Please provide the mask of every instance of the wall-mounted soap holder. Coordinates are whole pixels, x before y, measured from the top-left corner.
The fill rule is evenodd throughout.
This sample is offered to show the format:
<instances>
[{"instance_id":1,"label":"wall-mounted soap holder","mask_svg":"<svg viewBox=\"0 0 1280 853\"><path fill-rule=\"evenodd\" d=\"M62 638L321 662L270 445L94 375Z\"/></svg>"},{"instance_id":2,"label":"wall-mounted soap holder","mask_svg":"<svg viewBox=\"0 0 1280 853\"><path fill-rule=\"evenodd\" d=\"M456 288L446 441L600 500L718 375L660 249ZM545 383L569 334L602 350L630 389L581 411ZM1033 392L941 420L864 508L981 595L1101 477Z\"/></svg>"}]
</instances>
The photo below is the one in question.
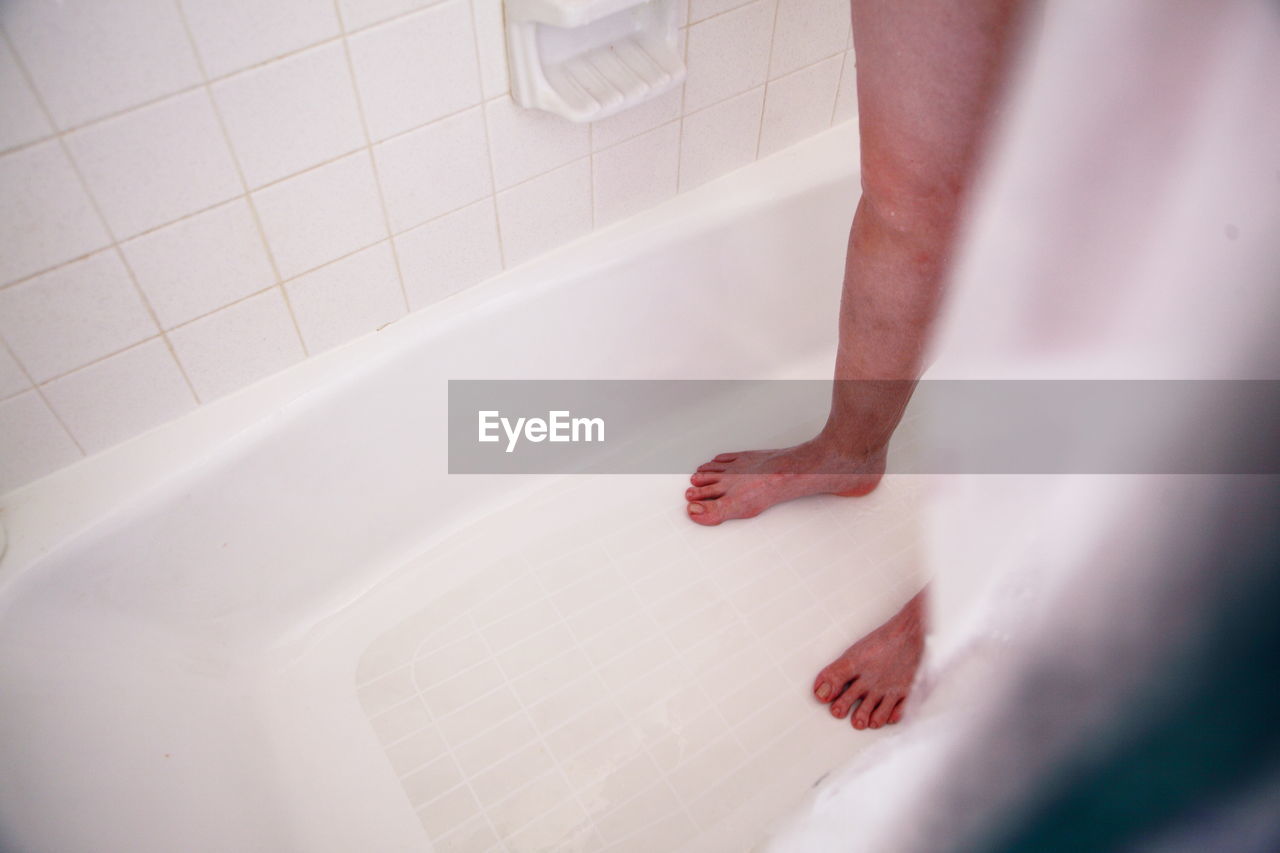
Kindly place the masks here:
<instances>
[{"instance_id":1,"label":"wall-mounted soap holder","mask_svg":"<svg viewBox=\"0 0 1280 853\"><path fill-rule=\"evenodd\" d=\"M508 54L513 98L521 106L549 111L581 123L605 117L666 92L684 79L685 67L677 49L676 0L505 0Z\"/></svg>"}]
</instances>

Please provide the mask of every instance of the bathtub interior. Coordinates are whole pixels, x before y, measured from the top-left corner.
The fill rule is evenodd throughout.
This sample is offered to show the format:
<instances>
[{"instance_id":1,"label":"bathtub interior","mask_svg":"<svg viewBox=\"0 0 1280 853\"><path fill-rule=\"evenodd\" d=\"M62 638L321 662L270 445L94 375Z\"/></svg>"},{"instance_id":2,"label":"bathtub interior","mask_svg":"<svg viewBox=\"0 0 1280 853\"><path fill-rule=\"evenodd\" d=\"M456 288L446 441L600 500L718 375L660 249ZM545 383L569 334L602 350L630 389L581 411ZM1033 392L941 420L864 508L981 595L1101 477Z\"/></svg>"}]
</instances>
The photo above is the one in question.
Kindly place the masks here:
<instances>
[{"instance_id":1,"label":"bathtub interior","mask_svg":"<svg viewBox=\"0 0 1280 853\"><path fill-rule=\"evenodd\" d=\"M0 568L0 753L12 771L0 778L0 841L31 850L706 850L743 849L825 772L881 736L831 720L807 694L815 670L913 593L915 483L892 476L867 499L813 498L715 529L697 528L682 516L683 476L447 477L442 411L447 378L828 376L843 242L854 199L854 129L846 125L341 349L7 497L12 549ZM743 428L726 408L705 422L707 447L802 437L816 412Z\"/></svg>"},{"instance_id":2,"label":"bathtub interior","mask_svg":"<svg viewBox=\"0 0 1280 853\"><path fill-rule=\"evenodd\" d=\"M347 730L386 790L376 825L388 850L430 839L435 850L748 850L769 823L796 803L819 778L882 736L832 719L808 694L812 677L854 637L882 621L918 590L914 480L896 476L866 499L816 498L770 512L749 524L699 528L683 518L679 479L667 476L611 477L600 475L564 479L440 543L316 632L295 664L316 677L344 657L359 649L344 697L324 704L334 721L310 730L312 738ZM364 782L338 776L315 783L338 788L319 798L328 802L365 802ZM369 824L349 840L368 839ZM442 592L441 578L459 578Z\"/></svg>"}]
</instances>

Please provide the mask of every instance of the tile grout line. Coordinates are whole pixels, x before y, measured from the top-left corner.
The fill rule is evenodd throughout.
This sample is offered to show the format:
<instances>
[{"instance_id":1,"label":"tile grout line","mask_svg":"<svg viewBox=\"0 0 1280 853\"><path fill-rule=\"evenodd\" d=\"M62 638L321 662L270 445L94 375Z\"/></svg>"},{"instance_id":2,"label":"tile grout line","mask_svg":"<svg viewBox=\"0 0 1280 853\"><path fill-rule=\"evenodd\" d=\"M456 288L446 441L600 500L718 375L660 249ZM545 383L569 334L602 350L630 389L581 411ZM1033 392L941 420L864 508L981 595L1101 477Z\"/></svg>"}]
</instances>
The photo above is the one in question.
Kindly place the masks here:
<instances>
[{"instance_id":1,"label":"tile grout line","mask_svg":"<svg viewBox=\"0 0 1280 853\"><path fill-rule=\"evenodd\" d=\"M688 72L689 28L692 24L687 20L691 13L690 7L686 5L686 23L682 30L683 35L682 58L686 71L686 78L681 84L679 112L677 119L679 123L677 143L677 157L676 196L685 190L682 183L684 160L685 125L687 98Z\"/></svg>"},{"instance_id":2,"label":"tile grout line","mask_svg":"<svg viewBox=\"0 0 1280 853\"><path fill-rule=\"evenodd\" d=\"M684 50L680 50L680 58L685 62L685 79L680 84L680 112L675 119L681 124L676 130L676 196L680 195L681 191L680 177L685 168L685 94L689 89L689 6L685 5L685 27L681 29L685 39Z\"/></svg>"},{"instance_id":3,"label":"tile grout line","mask_svg":"<svg viewBox=\"0 0 1280 853\"><path fill-rule=\"evenodd\" d=\"M339 9L338 20L342 35L331 36L252 63L218 75L203 74L205 82L188 85L111 112L62 127L51 120L50 124L55 131L0 151L0 156L18 152L22 150L51 140L63 133L75 132L96 124L119 118L132 111L152 106L168 98L190 93L202 87L219 83L241 74L257 70L281 60L289 59L313 49L329 45L339 39L363 33L424 12L449 0L435 0L427 5L417 7L365 24L353 29L347 27ZM679 28L685 30L694 25L706 22L741 9L754 0L748 1L695 21L689 20ZM204 68L197 50L196 55L197 64ZM185 26L185 11L180 8ZM499 95L487 100L503 97Z\"/></svg>"},{"instance_id":4,"label":"tile grout line","mask_svg":"<svg viewBox=\"0 0 1280 853\"><path fill-rule=\"evenodd\" d=\"M828 126L833 126L836 122L836 117L839 107L841 91L843 87L844 77L844 71L849 59L849 53L851 52L846 49L843 53L841 61L841 65L837 81L836 92L832 107L831 116Z\"/></svg>"},{"instance_id":5,"label":"tile grout line","mask_svg":"<svg viewBox=\"0 0 1280 853\"><path fill-rule=\"evenodd\" d=\"M0 156L18 151L48 141L61 134L75 132L96 124L119 118L132 111L152 106L168 98L190 93L202 87L222 82L238 75L257 70L278 61L289 59L316 48L327 46L348 35L360 33L421 13L448 0L435 0L425 6L416 7L364 25L354 30L347 31L339 9L338 20L343 34L332 36L306 44L218 75L208 74L190 31L180 0L175 0L184 25L188 32L203 82L185 86L111 112L62 127L50 120L55 132L1 151Z\"/></svg>"},{"instance_id":6,"label":"tile grout line","mask_svg":"<svg viewBox=\"0 0 1280 853\"><path fill-rule=\"evenodd\" d=\"M222 134L222 138L231 157L246 202L276 279L273 288L278 286L305 361L311 354L301 330L290 298L284 286L278 263L265 231L237 150L232 140L220 107L212 92L212 87L207 70L180 0L174 0L187 38L196 60L205 94Z\"/></svg>"},{"instance_id":7,"label":"tile grout line","mask_svg":"<svg viewBox=\"0 0 1280 853\"><path fill-rule=\"evenodd\" d=\"M157 333L163 340L193 400L199 405L200 399L190 378L177 356L173 346L159 321L157 312L140 284L133 268L128 262L115 233L71 152L66 132L60 132L56 137L57 144L109 240L107 245L85 255L85 259L106 251L113 251L126 273L135 294L139 298ZM39 108L52 127L57 126L43 96L36 87L28 69L10 42L6 31L3 36L16 65L33 95ZM70 436L70 431L37 384L38 392ZM83 453L79 440L72 435L73 440ZM142 341L134 341L127 349Z\"/></svg>"},{"instance_id":8,"label":"tile grout line","mask_svg":"<svg viewBox=\"0 0 1280 853\"><path fill-rule=\"evenodd\" d=\"M770 43L768 57L766 64L766 70L760 118L756 142L756 150L754 160L759 160L765 118L768 102L768 97L770 85L773 81L769 78L772 70L772 60L776 39L777 26L781 4L780 0L774 0L774 15L770 30Z\"/></svg>"},{"instance_id":9,"label":"tile grout line","mask_svg":"<svg viewBox=\"0 0 1280 853\"><path fill-rule=\"evenodd\" d=\"M115 247L120 260L139 293L143 295L143 300L159 332L159 337L164 343L169 352L197 406L201 405L202 401L185 367L179 358L175 348L149 300L138 283L137 275L118 242ZM151 337L142 341L138 341L112 355L117 355L155 338ZM95 364L106 360L107 356L92 362ZM82 365L78 370L90 365Z\"/></svg>"},{"instance_id":10,"label":"tile grout line","mask_svg":"<svg viewBox=\"0 0 1280 853\"><path fill-rule=\"evenodd\" d=\"M561 730L565 727L572 724L574 720L567 720L545 733L534 721L528 711L528 707L517 691L512 691L520 710L519 712L538 734L538 740L543 745L554 764L557 771L568 786L574 793L575 799L587 815L593 830L599 832L598 827L596 827L592 813L581 800L577 790L570 781L559 758L546 742L545 736ZM580 650L583 643L571 626L568 625L558 605L552 600L545 584L535 573L537 569L525 559L523 561L525 569L538 585L543 593L543 598L529 603L528 607L541 602L548 603L557 614L558 623L575 639L576 647ZM573 755L576 756L594 744L630 726L632 722L628 715L615 703L610 699L600 701L599 706L605 707L612 705L611 711L618 716L621 722L600 738L585 746ZM466 618L470 621L472 634L484 645L489 654L488 660L497 661L497 655L488 640L483 634L482 626L474 620L474 606L468 609ZM483 737L500 726L501 722L481 732L475 734L466 741L468 743ZM466 672L480 667L487 661L483 661L436 683L440 684ZM532 781L514 790L511 794L503 798L502 802L507 801L522 791L532 786ZM482 701L496 691L496 687L495 690L475 699L474 702L460 708L455 713L465 710L471 704ZM508 756L504 756L479 772L486 772L501 763ZM599 679L599 667L592 660L591 665L591 673ZM517 641L504 647L498 651L504 651L519 646L523 641ZM600 664L606 664L611 660L615 659L626 653L632 648L630 647ZM442 793L428 802L432 802L455 790L458 785ZM394 743L398 743L412 737L412 732ZM502 586L503 590L517 581L513 580ZM416 673L410 674L414 681L415 687L417 686ZM542 633L551 629L550 625L536 633ZM525 828L533 823L532 820L523 825L519 829ZM509 684L514 680L507 676L505 681ZM499 619L487 624L494 624L503 620ZM529 608L523 607L516 611L516 613ZM574 649L567 649L564 654L570 653ZM407 700L397 704L406 704ZM507 672L503 671L505 677ZM536 668L530 672L535 672Z\"/></svg>"},{"instance_id":11,"label":"tile grout line","mask_svg":"<svg viewBox=\"0 0 1280 853\"><path fill-rule=\"evenodd\" d=\"M480 799L471 783L472 776L464 771L458 761L452 744L442 736L440 739L444 745L444 749L447 756L458 770L463 779L461 783L450 788L436 797L430 799L420 805L416 805L410 799L410 807L416 816L419 809L426 806L448 793L459 787L465 786L475 802L478 804L482 803ZM414 699L421 705L426 712L430 723L430 727L439 730L436 726L436 716L427 704L423 696L423 692L417 683L416 673L412 667L410 669L410 678L416 692ZM480 816L505 849L502 836L498 833L497 828L489 817L482 804L479 817ZM404 740L420 731L424 731L428 729L419 729L401 739ZM432 840L429 832L423 826L423 832ZM387 746L384 746L383 751L385 758ZM448 832L452 832L459 827L453 827ZM403 791L403 782L401 778L397 777L398 781L401 781ZM408 798L408 792L404 791L407 800ZM406 700L406 702L400 704L406 704L411 700ZM450 833L442 833L443 836Z\"/></svg>"},{"instance_id":12,"label":"tile grout line","mask_svg":"<svg viewBox=\"0 0 1280 853\"><path fill-rule=\"evenodd\" d=\"M671 641L666 630L653 616L644 597L639 594L631 580L618 566L613 551L602 538L600 545L611 565L641 602L641 609L658 630L658 634L675 657L679 659L679 651ZM654 757L647 742L643 744L645 753L662 774L662 781L679 804L682 813L696 827L701 826L693 817L686 802L675 789L670 779L670 774L662 770L662 766ZM711 697L699 686L702 698L708 702L708 707L715 707ZM680 531L672 531L678 537ZM685 547L692 551L691 547L686 543Z\"/></svg>"},{"instance_id":13,"label":"tile grout line","mask_svg":"<svg viewBox=\"0 0 1280 853\"><path fill-rule=\"evenodd\" d=\"M522 698L517 691L512 690L521 716L528 722L536 734L536 740L550 758L555 772L572 792L573 799L586 815L592 830L598 833L592 813L582 801L576 788L570 780L559 758L547 743L544 734L532 718ZM497 663L496 654L474 618L473 610L469 608L467 616L480 642L489 653L489 658ZM504 797L495 804L505 803L527 788L531 788L538 780L535 778ZM539 817L535 817L510 832L514 835L532 825ZM532 572L527 560L521 559L520 563L526 572ZM499 840L506 850L506 837L499 834ZM505 756L493 765L495 767L509 756ZM484 808L487 817L488 808Z\"/></svg>"},{"instance_id":14,"label":"tile grout line","mask_svg":"<svg viewBox=\"0 0 1280 853\"><path fill-rule=\"evenodd\" d=\"M510 268L503 236L497 198L499 191L496 179L496 172L489 117L488 104L504 97L510 97L510 82L508 78L508 91L491 99L484 99L484 80L479 68L479 37L475 12L474 0L469 0L470 19L473 37L473 48L476 53L481 99L479 106L485 136L486 158L490 180L490 192L485 198L490 201L499 251L499 259L502 270ZM505 28L505 4L503 14Z\"/></svg>"},{"instance_id":15,"label":"tile grout line","mask_svg":"<svg viewBox=\"0 0 1280 853\"><path fill-rule=\"evenodd\" d=\"M440 741L444 744L444 749L447 756L458 770L463 779L461 783L450 788L438 796L430 799L420 805L416 805L410 799L410 807L416 816L420 807L424 807L457 788L465 786L475 802L479 805L480 799L471 783L471 776L464 771L458 761L452 744L441 735ZM438 731L436 715L427 703L424 697L424 692L417 679L416 668L411 660L408 666L410 679L415 691L414 697L399 704L406 704L410 701L416 701L425 711L429 721L429 727ZM480 815L501 844L503 840L482 806ZM397 743L401 742L421 731L426 731L427 728L418 729L394 742ZM391 744L383 746L384 758L386 755L386 751ZM430 833L423 827L424 834L430 839ZM401 782L403 791L403 779L397 775L397 780ZM475 627L472 623L472 630L475 631ZM408 799L408 791L404 792ZM453 827L450 832L457 828Z\"/></svg>"},{"instance_id":16,"label":"tile grout line","mask_svg":"<svg viewBox=\"0 0 1280 853\"><path fill-rule=\"evenodd\" d=\"M256 223L259 227L260 236L267 247L268 258L275 268L274 257L266 241L256 208L252 201L252 194L281 184L292 179L297 178L359 153L366 146L359 146L290 174L270 181L229 198L218 201L179 217L148 228L123 238L120 242L125 243L163 230L204 214L242 198L248 201ZM459 207L414 224L391 234L393 238L402 234L483 201L496 198L497 195L516 188L584 159L589 154L563 163L524 179L510 186L481 197ZM701 107L686 115L683 111L684 93L682 87L681 106L681 115L656 127L630 135L592 153L603 153L618 147L660 127L679 121L681 125L680 139L683 144L683 127L685 119L721 105L727 101L741 96L756 88L763 88L763 84L726 97ZM107 247L109 242L96 248L32 273L24 275L0 285L0 290L23 284L37 277L83 260ZM372 144L377 145L425 129L433 124L455 118L461 114L470 110L484 107L507 96L498 95L401 132L379 140ZM333 262L329 261L282 280L286 282L306 273L319 269ZM836 53L782 76L787 76L807 69L836 55ZM217 104L216 99L212 99L215 108L214 111L225 136L226 132ZM21 148L32 147L38 144L56 141L58 135L53 135ZM230 143L228 134L228 145L231 149L233 163L239 170L239 161L234 148ZM195 86L168 97L189 94L201 87ZM486 110L486 140L488 145L489 135ZM21 149L13 149L0 155L5 156ZM690 189L677 188L677 195ZM368 248L377 244L374 242L363 248ZM492 176L493 168L491 161L489 167ZM808 137L795 141L799 143Z\"/></svg>"},{"instance_id":17,"label":"tile grout line","mask_svg":"<svg viewBox=\"0 0 1280 853\"><path fill-rule=\"evenodd\" d=\"M41 386L35 383L28 369L20 360L4 338L0 336L0 343L10 355L14 362L30 384L29 388L17 392L1 402L9 400L29 391L34 391L53 417L76 448L81 454L82 458L88 455L80 441L70 429L60 414L54 407Z\"/></svg>"},{"instance_id":18,"label":"tile grout line","mask_svg":"<svg viewBox=\"0 0 1280 853\"><path fill-rule=\"evenodd\" d=\"M315 267L308 268L294 275L239 297L218 307L172 325L167 328L161 326L158 332L105 354L44 380L41 384L47 384L75 373L173 332L209 318L226 308L230 308L268 293L276 287L285 285L344 261L356 255L387 242L390 238L381 238L375 242L362 246ZM12 286L18 286L44 274L51 273L110 250L113 246L107 245L53 268L16 282ZM456 212L456 210L415 225L396 235L403 234ZM241 195L228 201L220 203L216 207L242 200Z\"/></svg>"},{"instance_id":19,"label":"tile grout line","mask_svg":"<svg viewBox=\"0 0 1280 853\"><path fill-rule=\"evenodd\" d=\"M628 589L640 602L642 608L652 624L657 628L657 632L652 636L665 640L672 651L676 652L675 648L666 635L665 630L649 613L644 597L640 595L627 577L619 568L610 549L605 543L605 537L600 537L588 544L596 544L604 553L609 566L621 576ZM622 721L619 725L611 729L605 734L591 743L584 746L575 754L580 754L606 738L611 737L626 728L633 727L635 722L634 715L623 709L611 696L606 701L612 704L614 710L620 712ZM654 784L664 784L677 802L681 803L682 810L694 826L698 825L687 812L682 799L671 784L669 773L663 771L662 766L654 757L647 744L642 741L642 746L644 753L658 770L661 775L660 781ZM607 684L602 678L600 670L637 647L637 643L606 659L598 665L592 660L592 672L603 683ZM568 624L564 614L556 603L552 601L552 605L560 617L562 623L576 639L579 647L586 644L576 631ZM647 786L644 790L637 792L622 802L614 804L615 808L625 805L638 798L648 790ZM644 706L645 711L669 697L662 697ZM557 731L571 724L574 720L568 720L551 731ZM546 584L538 577L539 584L546 590ZM601 632L586 637L587 642ZM645 671L645 675L657 668L660 664L653 668ZM600 832L597 825L596 832ZM571 583L562 588L567 588ZM594 815L592 821L594 827Z\"/></svg>"},{"instance_id":20,"label":"tile grout line","mask_svg":"<svg viewBox=\"0 0 1280 853\"><path fill-rule=\"evenodd\" d=\"M465 619L470 626L470 632L471 636L482 644L488 653L488 658L478 663L464 669L449 676L449 678L443 679L432 684L431 687L437 686L465 673L484 665L485 662L491 661L495 663L503 673L504 677L506 677L506 673L498 663L497 658L491 646L482 633L482 627L475 621L474 614L474 610L475 604L465 609L465 613L461 614L450 622ZM471 785L471 780L481 773L487 772L500 764L509 756L504 755L482 769L478 773L466 774L463 783L454 786L434 797L421 805L424 807L440 799L455 790L465 785L468 789L476 803L481 805L481 816L489 826L494 833L495 837L499 839L499 845L506 851L505 839L502 834L497 832L496 826L489 817L484 804L482 804L480 799ZM425 692L418 682L415 663L422 657L418 654L426 640L430 638L430 633L429 635L418 642L409 663L405 665L410 669L410 675L411 681L418 693L416 698L426 707L429 715L435 723L436 721L435 715L430 709L421 695ZM519 708L518 714L522 716L531 726L536 731L540 731L529 715L527 709L519 695L512 689L512 694L516 699L517 704ZM497 729L508 718L504 718L504 720L483 731L477 733L462 743L466 744L476 740ZM495 693L500 688L496 688L457 709L450 714L461 712L471 705L483 700ZM515 584L518 579L515 578L502 585L491 594L486 596L482 596L477 603L482 603L503 590ZM564 780L568 785L568 779L556 758L549 748L546 749L555 764L556 769L560 772ZM507 796L503 798L502 802L505 802L532 785L532 781L530 783L521 786ZM384 751L392 746L401 742L406 741L421 729L406 735L390 744L384 745ZM454 760L455 765L457 765L456 754L455 756L453 745L447 741L442 736L442 740L446 745L446 749ZM468 638L462 638L446 645L440 648L446 648L461 642L465 642ZM455 831L459 827L454 827L447 832L442 834L442 838ZM527 571L531 571L528 566L527 560L520 560L525 566ZM391 707L397 707L402 704L406 704L411 700L406 700ZM519 641L503 648L511 648L519 644ZM532 820L526 824L522 825L521 829L528 825L532 825ZM506 683L510 685L512 679L506 678ZM416 770L431 762L427 761ZM485 624L494 624L501 619ZM406 775L415 771L406 771ZM551 603L554 609L554 604L550 602L548 596L548 603ZM541 741L541 733L539 732L539 738ZM403 779L404 775L397 778ZM415 811L421 807L415 807ZM530 602L531 605L537 602ZM569 784L571 790L573 786ZM387 711L392 710L388 707ZM545 742L542 746L546 747Z\"/></svg>"},{"instance_id":21,"label":"tile grout line","mask_svg":"<svg viewBox=\"0 0 1280 853\"><path fill-rule=\"evenodd\" d=\"M350 84L355 98L357 113L375 183L379 206L392 256L400 289L405 316L412 310L410 304L398 249L393 234L383 181L373 149L373 145L362 97L355 72L345 25L338 0L333 0L333 8L338 19L343 54Z\"/></svg>"}]
</instances>

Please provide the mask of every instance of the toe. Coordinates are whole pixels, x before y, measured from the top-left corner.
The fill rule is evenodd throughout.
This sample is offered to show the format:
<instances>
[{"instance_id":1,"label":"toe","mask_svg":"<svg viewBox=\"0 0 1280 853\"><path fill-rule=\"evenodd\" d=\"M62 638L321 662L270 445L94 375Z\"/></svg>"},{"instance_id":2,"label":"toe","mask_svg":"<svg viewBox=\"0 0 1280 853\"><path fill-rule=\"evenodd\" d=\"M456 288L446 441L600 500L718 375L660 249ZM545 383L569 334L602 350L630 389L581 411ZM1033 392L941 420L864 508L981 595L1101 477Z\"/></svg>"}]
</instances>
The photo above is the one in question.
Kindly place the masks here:
<instances>
[{"instance_id":1,"label":"toe","mask_svg":"<svg viewBox=\"0 0 1280 853\"><path fill-rule=\"evenodd\" d=\"M887 725L891 714L897 705L899 698L892 695L887 695L881 699L878 705L872 712L869 719L869 726L873 729L877 729L884 725Z\"/></svg>"},{"instance_id":2,"label":"toe","mask_svg":"<svg viewBox=\"0 0 1280 853\"><path fill-rule=\"evenodd\" d=\"M851 722L854 728L860 730L864 729L868 726L870 715L883 697L880 695L873 695L869 694L863 697L863 700L856 710L852 715Z\"/></svg>"},{"instance_id":3,"label":"toe","mask_svg":"<svg viewBox=\"0 0 1280 853\"><path fill-rule=\"evenodd\" d=\"M819 701L826 702L835 701L854 677L851 665L843 658L839 658L819 672L815 680L813 690L815 696Z\"/></svg>"},{"instance_id":4,"label":"toe","mask_svg":"<svg viewBox=\"0 0 1280 853\"><path fill-rule=\"evenodd\" d=\"M699 471L690 477L691 484L695 486L704 486L719 482L722 478L720 472L703 472Z\"/></svg>"},{"instance_id":5,"label":"toe","mask_svg":"<svg viewBox=\"0 0 1280 853\"><path fill-rule=\"evenodd\" d=\"M714 526L719 524L725 519L722 508L717 501L692 501L688 503L687 509L690 519L696 523L706 526Z\"/></svg>"},{"instance_id":6,"label":"toe","mask_svg":"<svg viewBox=\"0 0 1280 853\"><path fill-rule=\"evenodd\" d=\"M726 469L724 464L712 461L710 462L704 463L697 468L696 471L702 473L723 473Z\"/></svg>"},{"instance_id":7,"label":"toe","mask_svg":"<svg viewBox=\"0 0 1280 853\"><path fill-rule=\"evenodd\" d=\"M889 724L896 724L902 719L905 708L905 697L904 699L900 699L891 713L888 720Z\"/></svg>"},{"instance_id":8,"label":"toe","mask_svg":"<svg viewBox=\"0 0 1280 853\"><path fill-rule=\"evenodd\" d=\"M726 490L723 484L715 484L704 486L698 486L687 489L685 494L688 501L698 501L715 499L724 495Z\"/></svg>"},{"instance_id":9,"label":"toe","mask_svg":"<svg viewBox=\"0 0 1280 853\"><path fill-rule=\"evenodd\" d=\"M830 710L831 714L837 718L843 718L847 715L854 704L865 692L857 689L856 685L850 685L836 700L831 703Z\"/></svg>"},{"instance_id":10,"label":"toe","mask_svg":"<svg viewBox=\"0 0 1280 853\"><path fill-rule=\"evenodd\" d=\"M714 457L714 462L730 462L735 460L740 454L735 452L728 453L721 453Z\"/></svg>"}]
</instances>

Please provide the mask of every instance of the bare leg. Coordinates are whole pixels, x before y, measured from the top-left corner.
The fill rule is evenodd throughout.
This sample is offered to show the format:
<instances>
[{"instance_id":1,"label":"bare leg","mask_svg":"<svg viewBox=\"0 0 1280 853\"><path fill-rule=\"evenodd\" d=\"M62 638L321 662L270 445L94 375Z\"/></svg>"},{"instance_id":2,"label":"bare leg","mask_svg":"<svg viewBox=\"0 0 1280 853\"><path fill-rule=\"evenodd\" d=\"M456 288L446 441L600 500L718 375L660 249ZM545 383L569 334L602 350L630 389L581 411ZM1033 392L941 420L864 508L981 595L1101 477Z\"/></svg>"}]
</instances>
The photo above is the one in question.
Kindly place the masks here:
<instances>
[{"instance_id":1,"label":"bare leg","mask_svg":"<svg viewBox=\"0 0 1280 853\"><path fill-rule=\"evenodd\" d=\"M862 495L874 490L884 472L887 445L920 374L927 336L941 300L941 287L963 197L973 173L984 127L997 99L1001 75L1013 38L1018 0L938 0L934 2L852 0L861 135L862 193L850 232L841 304L835 388L828 422L814 439L792 448L720 454L694 472L686 497L691 520L711 526L728 519L753 517L775 503L814 493Z\"/></svg>"},{"instance_id":2,"label":"bare leg","mask_svg":"<svg viewBox=\"0 0 1280 853\"><path fill-rule=\"evenodd\" d=\"M920 373L925 342L941 297L940 287L956 229L958 213L972 174L1016 28L1017 0L947 0L920 10L918 4L853 0L862 136L863 194L852 228L841 310L840 341L836 370L837 383L828 424L815 442L854 450L883 470L885 447ZM857 642L816 676L813 693L838 719L849 715L856 730L899 722L923 649L926 591L921 591L890 620Z\"/></svg>"}]
</instances>

